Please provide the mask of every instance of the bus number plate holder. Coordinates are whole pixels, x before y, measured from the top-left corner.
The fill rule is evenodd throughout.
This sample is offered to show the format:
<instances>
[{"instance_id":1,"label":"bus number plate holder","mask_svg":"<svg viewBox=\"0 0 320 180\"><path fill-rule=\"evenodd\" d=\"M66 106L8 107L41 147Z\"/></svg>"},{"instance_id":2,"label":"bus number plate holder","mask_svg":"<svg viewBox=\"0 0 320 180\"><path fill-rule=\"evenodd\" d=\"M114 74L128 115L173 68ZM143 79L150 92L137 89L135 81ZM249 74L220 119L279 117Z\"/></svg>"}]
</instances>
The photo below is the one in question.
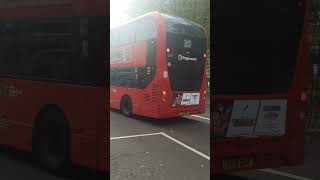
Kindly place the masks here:
<instances>
[{"instance_id":1,"label":"bus number plate holder","mask_svg":"<svg viewBox=\"0 0 320 180\"><path fill-rule=\"evenodd\" d=\"M251 168L253 165L253 159L251 158L242 158L240 159L233 159L223 160L222 165L223 169L226 170L238 169Z\"/></svg>"},{"instance_id":2,"label":"bus number plate holder","mask_svg":"<svg viewBox=\"0 0 320 180\"><path fill-rule=\"evenodd\" d=\"M186 116L190 115L190 112L186 111L188 112L180 112L179 115L182 116Z\"/></svg>"}]
</instances>

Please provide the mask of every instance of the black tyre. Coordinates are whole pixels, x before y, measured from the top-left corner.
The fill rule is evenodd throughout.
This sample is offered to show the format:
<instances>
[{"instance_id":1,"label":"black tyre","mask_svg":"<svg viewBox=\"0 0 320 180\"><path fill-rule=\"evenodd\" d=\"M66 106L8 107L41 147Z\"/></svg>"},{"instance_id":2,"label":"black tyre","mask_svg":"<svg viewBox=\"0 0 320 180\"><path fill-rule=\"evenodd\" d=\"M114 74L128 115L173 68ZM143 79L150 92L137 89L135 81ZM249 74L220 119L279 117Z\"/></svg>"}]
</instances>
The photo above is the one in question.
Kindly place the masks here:
<instances>
[{"instance_id":1,"label":"black tyre","mask_svg":"<svg viewBox=\"0 0 320 180\"><path fill-rule=\"evenodd\" d=\"M131 117L132 115L132 103L130 97L126 96L124 96L121 101L120 108L122 114L126 116Z\"/></svg>"},{"instance_id":2,"label":"black tyre","mask_svg":"<svg viewBox=\"0 0 320 180\"><path fill-rule=\"evenodd\" d=\"M68 126L64 118L63 114L55 111L46 112L41 118L35 130L34 143L34 152L41 165L48 169L50 171L57 174L61 174L65 171L69 164L69 131Z\"/></svg>"}]
</instances>

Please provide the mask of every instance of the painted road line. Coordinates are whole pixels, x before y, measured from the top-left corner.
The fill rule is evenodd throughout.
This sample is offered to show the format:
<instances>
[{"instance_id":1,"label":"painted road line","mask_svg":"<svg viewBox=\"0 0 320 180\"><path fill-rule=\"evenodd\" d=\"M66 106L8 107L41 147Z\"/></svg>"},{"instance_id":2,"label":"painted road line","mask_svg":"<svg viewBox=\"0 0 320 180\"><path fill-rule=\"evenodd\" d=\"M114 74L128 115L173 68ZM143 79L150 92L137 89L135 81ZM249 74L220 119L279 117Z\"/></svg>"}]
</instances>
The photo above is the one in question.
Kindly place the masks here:
<instances>
[{"instance_id":1,"label":"painted road line","mask_svg":"<svg viewBox=\"0 0 320 180\"><path fill-rule=\"evenodd\" d=\"M261 171L269 173L278 175L291 178L299 180L311 180L313 179L303 177L288 173L281 171L270 169L259 169L259 171Z\"/></svg>"},{"instance_id":2,"label":"painted road line","mask_svg":"<svg viewBox=\"0 0 320 180\"><path fill-rule=\"evenodd\" d=\"M174 138L165 133L162 132L161 134L171 140L182 146L191 151L203 157L208 160L210 160L210 157L207 155L189 146Z\"/></svg>"},{"instance_id":3,"label":"painted road line","mask_svg":"<svg viewBox=\"0 0 320 180\"><path fill-rule=\"evenodd\" d=\"M194 117L207 120L210 121L210 118L205 117L196 115L192 115L190 116Z\"/></svg>"},{"instance_id":4,"label":"painted road line","mask_svg":"<svg viewBox=\"0 0 320 180\"><path fill-rule=\"evenodd\" d=\"M167 134L163 132L158 132L160 133L153 133L145 134L133 135L127 136L113 137L109 139L111 140L124 139L133 138L149 136L161 135L169 139L185 148L203 157L208 160L210 160L210 157L207 155L187 145L178 140Z\"/></svg>"},{"instance_id":5,"label":"painted road line","mask_svg":"<svg viewBox=\"0 0 320 180\"><path fill-rule=\"evenodd\" d=\"M151 136L158 135L162 135L161 132L157 132L159 133L152 133L146 134L132 135L127 136L113 137L109 139L111 140L122 139L133 138L138 137Z\"/></svg>"}]
</instances>

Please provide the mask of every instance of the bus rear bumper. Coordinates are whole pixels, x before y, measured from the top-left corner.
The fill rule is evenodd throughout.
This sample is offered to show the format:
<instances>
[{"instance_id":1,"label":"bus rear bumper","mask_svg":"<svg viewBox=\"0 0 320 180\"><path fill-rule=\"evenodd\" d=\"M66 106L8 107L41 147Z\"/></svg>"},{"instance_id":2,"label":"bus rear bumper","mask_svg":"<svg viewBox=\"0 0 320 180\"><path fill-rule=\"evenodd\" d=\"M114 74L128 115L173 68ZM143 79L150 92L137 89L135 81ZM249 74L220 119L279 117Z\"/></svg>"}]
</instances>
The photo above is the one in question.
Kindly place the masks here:
<instances>
[{"instance_id":1,"label":"bus rear bumper","mask_svg":"<svg viewBox=\"0 0 320 180\"><path fill-rule=\"evenodd\" d=\"M211 174L219 174L226 173L234 171L240 171L253 169L276 168L283 166L287 166L300 165L304 162L302 154L297 154L293 157L289 152L289 148L287 148L286 137L273 137L268 138L244 139L239 138L235 139L224 139L216 140L216 142L211 142Z\"/></svg>"},{"instance_id":2,"label":"bus rear bumper","mask_svg":"<svg viewBox=\"0 0 320 180\"><path fill-rule=\"evenodd\" d=\"M189 110L185 109L187 110L173 111L175 112L164 113L160 113L154 118L161 119L177 118L179 117L192 115L203 114L204 112L205 111L195 110Z\"/></svg>"}]
</instances>

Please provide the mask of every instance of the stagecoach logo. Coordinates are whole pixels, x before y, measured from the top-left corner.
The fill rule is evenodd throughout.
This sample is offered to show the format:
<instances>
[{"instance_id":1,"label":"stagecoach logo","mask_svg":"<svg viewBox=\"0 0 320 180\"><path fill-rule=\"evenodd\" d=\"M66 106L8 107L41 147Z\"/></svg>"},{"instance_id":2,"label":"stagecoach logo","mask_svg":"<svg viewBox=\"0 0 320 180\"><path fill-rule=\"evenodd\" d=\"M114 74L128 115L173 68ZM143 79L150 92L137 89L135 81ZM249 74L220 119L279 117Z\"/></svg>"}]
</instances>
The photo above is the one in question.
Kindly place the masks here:
<instances>
[{"instance_id":1,"label":"stagecoach logo","mask_svg":"<svg viewBox=\"0 0 320 180\"><path fill-rule=\"evenodd\" d=\"M188 39L184 39L184 47L187 48L191 48L192 46L192 41Z\"/></svg>"},{"instance_id":2,"label":"stagecoach logo","mask_svg":"<svg viewBox=\"0 0 320 180\"><path fill-rule=\"evenodd\" d=\"M196 56L195 58L186 57L180 54L178 56L178 60L181 61L183 60L188 61L197 61L197 60Z\"/></svg>"}]
</instances>

